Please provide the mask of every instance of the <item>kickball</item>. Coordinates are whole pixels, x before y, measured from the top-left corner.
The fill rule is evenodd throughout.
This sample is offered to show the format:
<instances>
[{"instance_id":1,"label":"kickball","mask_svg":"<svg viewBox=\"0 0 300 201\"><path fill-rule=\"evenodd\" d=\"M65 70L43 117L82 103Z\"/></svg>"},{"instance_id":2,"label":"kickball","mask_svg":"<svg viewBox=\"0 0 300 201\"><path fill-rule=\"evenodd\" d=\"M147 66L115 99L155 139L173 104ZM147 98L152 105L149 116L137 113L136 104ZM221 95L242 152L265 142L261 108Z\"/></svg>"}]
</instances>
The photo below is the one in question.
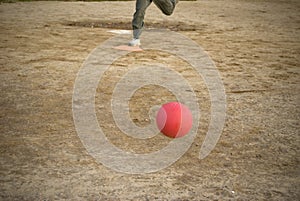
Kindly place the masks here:
<instances>
[{"instance_id":1,"label":"kickball","mask_svg":"<svg viewBox=\"0 0 300 201\"><path fill-rule=\"evenodd\" d=\"M169 137L173 138L177 138L182 137L188 133L192 127L192 114L188 107L178 102L170 102L161 106L156 116L156 122L157 126L160 131L160 132Z\"/></svg>"}]
</instances>

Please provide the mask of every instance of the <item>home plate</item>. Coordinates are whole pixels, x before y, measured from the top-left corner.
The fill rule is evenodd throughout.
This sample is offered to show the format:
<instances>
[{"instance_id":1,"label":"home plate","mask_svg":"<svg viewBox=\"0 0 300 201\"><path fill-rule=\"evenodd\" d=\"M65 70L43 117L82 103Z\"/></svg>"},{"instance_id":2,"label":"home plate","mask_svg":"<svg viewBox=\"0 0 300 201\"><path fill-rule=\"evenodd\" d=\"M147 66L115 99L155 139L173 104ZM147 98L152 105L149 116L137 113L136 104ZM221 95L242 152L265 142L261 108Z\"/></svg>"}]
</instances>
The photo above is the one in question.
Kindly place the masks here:
<instances>
[{"instance_id":1,"label":"home plate","mask_svg":"<svg viewBox=\"0 0 300 201\"><path fill-rule=\"evenodd\" d=\"M130 30L109 30L108 32L116 34L130 34L133 32Z\"/></svg>"},{"instance_id":2,"label":"home plate","mask_svg":"<svg viewBox=\"0 0 300 201\"><path fill-rule=\"evenodd\" d=\"M127 51L143 51L143 49L142 49L138 46L132 46L124 45L120 45L122 46L117 46L113 48L115 49Z\"/></svg>"}]
</instances>

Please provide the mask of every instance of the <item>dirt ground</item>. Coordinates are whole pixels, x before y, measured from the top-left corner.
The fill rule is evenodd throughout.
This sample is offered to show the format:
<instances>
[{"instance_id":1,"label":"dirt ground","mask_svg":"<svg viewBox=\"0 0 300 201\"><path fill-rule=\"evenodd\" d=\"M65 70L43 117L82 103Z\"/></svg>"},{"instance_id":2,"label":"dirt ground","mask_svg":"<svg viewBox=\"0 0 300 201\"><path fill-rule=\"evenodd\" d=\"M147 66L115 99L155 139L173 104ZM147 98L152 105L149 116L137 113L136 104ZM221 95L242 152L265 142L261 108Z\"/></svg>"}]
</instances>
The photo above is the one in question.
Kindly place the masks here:
<instances>
[{"instance_id":1,"label":"dirt ground","mask_svg":"<svg viewBox=\"0 0 300 201\"><path fill-rule=\"evenodd\" d=\"M164 15L152 4L146 14L146 26L154 28L165 27L187 36L204 48L214 61L219 71L225 86L227 101L227 113L225 126L218 144L208 157L202 160L198 158L199 151L208 127L210 112L210 102L207 90L200 77L191 71L181 70L186 64L174 56L156 51L147 51L131 53L118 61L106 72L97 89L96 106L98 119L108 137L114 144L122 149L138 153L159 150L170 141L162 135L147 140L137 140L127 137L115 128L109 106L113 87L128 69L131 63L150 63L154 60L173 66L186 77L197 92L202 117L196 139L189 150L177 162L165 169L154 173L135 175L118 173L96 162L87 152L76 133L72 111L72 99L74 83L78 72L90 52L104 41L115 35L108 30L115 29L130 29L130 23L134 9L134 2L101 2L97 3L77 2L30 2L4 3L0 4L0 65L1 72L0 127L0 200L261 200L300 200L299 150L300 146L299 130L300 114L299 108L300 94L300 1L242 0L204 1L180 2L171 18ZM174 100L174 96L164 89L159 89L149 86L140 89L135 93L130 102L131 115L136 124L142 126L147 124L147 114L149 105Z\"/></svg>"}]
</instances>

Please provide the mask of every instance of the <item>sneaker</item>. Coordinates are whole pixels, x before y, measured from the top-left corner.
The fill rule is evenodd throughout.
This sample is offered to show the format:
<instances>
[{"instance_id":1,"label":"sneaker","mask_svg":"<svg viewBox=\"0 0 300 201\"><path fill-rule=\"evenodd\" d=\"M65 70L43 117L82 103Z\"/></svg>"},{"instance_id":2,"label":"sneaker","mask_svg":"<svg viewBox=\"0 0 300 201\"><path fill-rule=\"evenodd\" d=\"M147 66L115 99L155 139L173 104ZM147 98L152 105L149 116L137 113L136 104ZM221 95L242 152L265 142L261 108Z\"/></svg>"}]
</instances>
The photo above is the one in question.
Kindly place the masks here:
<instances>
[{"instance_id":1,"label":"sneaker","mask_svg":"<svg viewBox=\"0 0 300 201\"><path fill-rule=\"evenodd\" d=\"M141 39L135 39L135 38L131 40L128 45L131 46L137 46L141 45L140 40Z\"/></svg>"}]
</instances>

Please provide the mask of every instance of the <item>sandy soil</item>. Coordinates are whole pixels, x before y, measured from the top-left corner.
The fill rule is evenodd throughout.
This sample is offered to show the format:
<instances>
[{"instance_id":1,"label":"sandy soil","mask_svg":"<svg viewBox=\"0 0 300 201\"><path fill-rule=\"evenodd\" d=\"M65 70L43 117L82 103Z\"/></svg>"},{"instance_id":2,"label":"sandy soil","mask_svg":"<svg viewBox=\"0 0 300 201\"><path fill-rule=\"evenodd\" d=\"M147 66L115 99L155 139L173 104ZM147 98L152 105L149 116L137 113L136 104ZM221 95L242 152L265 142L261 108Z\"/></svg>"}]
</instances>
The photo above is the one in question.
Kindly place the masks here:
<instances>
[{"instance_id":1,"label":"sandy soil","mask_svg":"<svg viewBox=\"0 0 300 201\"><path fill-rule=\"evenodd\" d=\"M0 67L1 71L0 156L0 200L219 200L296 200L300 198L299 150L300 140L299 136L300 60L300 1L241 0L212 1L180 2L173 17L164 17L153 4L147 12L146 23L148 27L165 27L188 36L205 49L215 62L224 82L227 98L227 115L225 127L217 145L211 154L203 160L198 159L199 150L207 130L210 112L210 105L208 93L202 80L191 71L181 71L187 78L196 90L203 117L195 140L188 152L178 161L164 170L154 173L138 175L130 175L115 172L96 162L86 151L75 130L72 113L72 98L74 83L78 72L83 62L91 51L105 40L113 36L108 30L119 28L130 28L130 23L134 8L134 2L107 2L95 3L73 2L48 2L2 3L0 7ZM115 128L109 108L109 102L114 85L128 69L126 63L150 63L154 60L178 67L178 71L188 65L171 55L154 51L145 51L130 54L114 64L98 85L96 101L98 119L109 139L120 148L138 153L158 150L169 142L162 134L150 140L135 140L125 136ZM155 89L150 86L138 90L130 102L132 117L137 124L142 126L147 124L147 113L149 105L174 100L174 96L164 89Z\"/></svg>"}]
</instances>

